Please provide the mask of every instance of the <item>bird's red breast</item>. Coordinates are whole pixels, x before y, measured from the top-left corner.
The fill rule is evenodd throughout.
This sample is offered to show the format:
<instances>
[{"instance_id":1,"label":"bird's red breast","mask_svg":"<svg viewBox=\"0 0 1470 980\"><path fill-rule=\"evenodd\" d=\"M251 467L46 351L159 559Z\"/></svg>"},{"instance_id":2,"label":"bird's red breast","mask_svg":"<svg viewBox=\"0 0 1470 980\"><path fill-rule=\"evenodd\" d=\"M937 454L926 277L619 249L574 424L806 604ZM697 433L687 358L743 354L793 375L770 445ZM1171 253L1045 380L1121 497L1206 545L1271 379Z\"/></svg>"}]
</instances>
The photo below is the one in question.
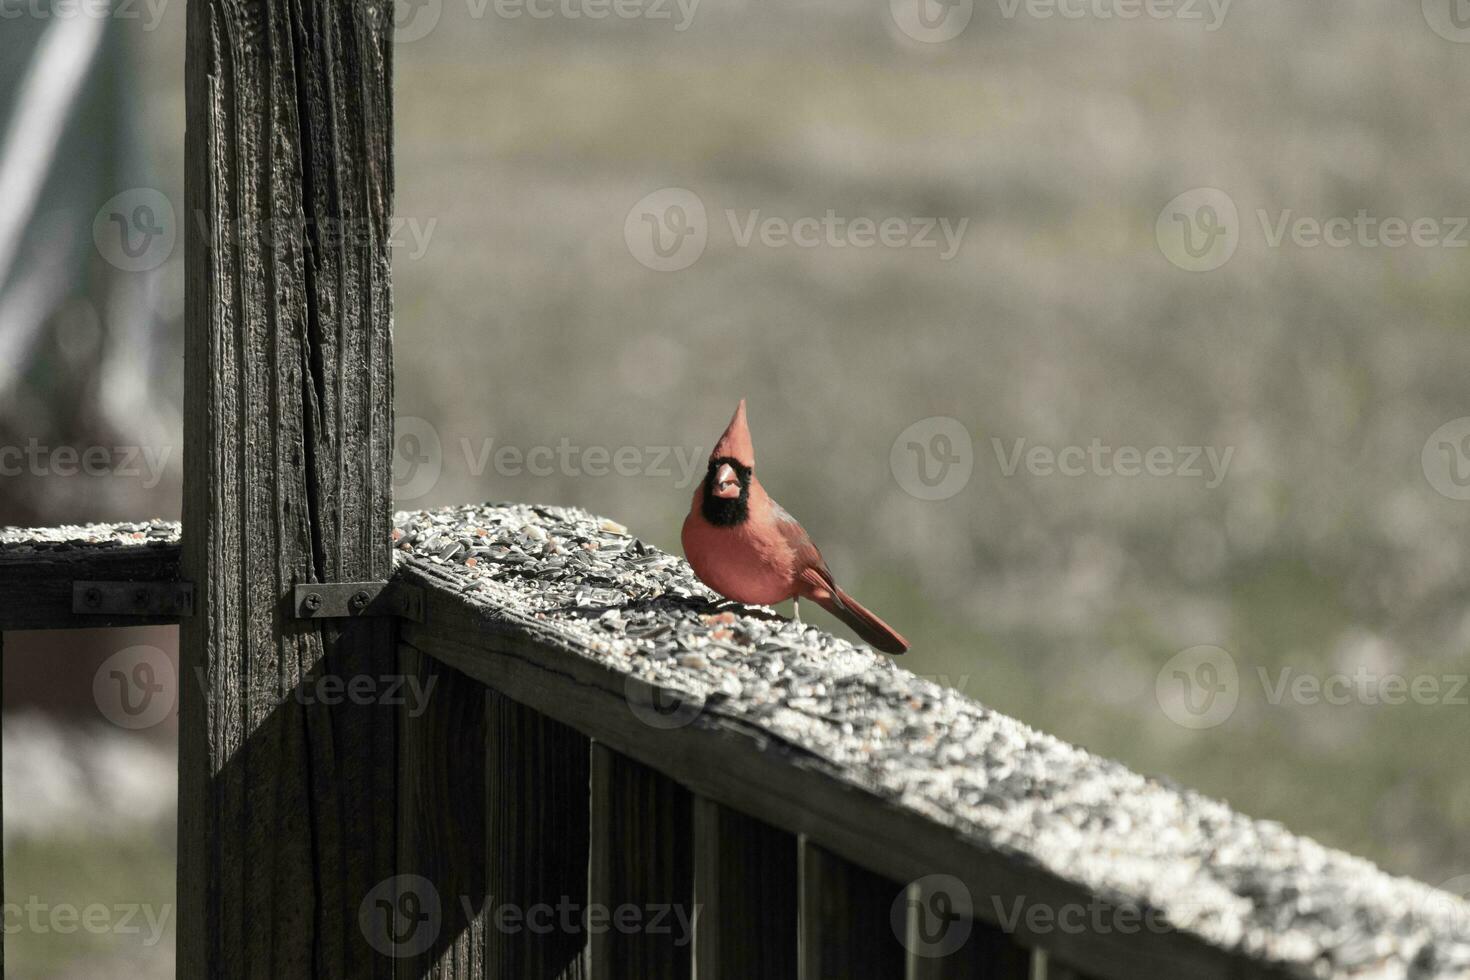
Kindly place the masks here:
<instances>
[{"instance_id":1,"label":"bird's red breast","mask_svg":"<svg viewBox=\"0 0 1470 980\"><path fill-rule=\"evenodd\" d=\"M844 620L873 645L890 652L904 652L908 642L838 588L820 552L799 523L767 494L755 475L754 450L746 419L746 404L743 398L711 454L705 477L695 489L681 535L686 558L701 581L728 599L748 604L769 605L795 597L810 598Z\"/></svg>"}]
</instances>

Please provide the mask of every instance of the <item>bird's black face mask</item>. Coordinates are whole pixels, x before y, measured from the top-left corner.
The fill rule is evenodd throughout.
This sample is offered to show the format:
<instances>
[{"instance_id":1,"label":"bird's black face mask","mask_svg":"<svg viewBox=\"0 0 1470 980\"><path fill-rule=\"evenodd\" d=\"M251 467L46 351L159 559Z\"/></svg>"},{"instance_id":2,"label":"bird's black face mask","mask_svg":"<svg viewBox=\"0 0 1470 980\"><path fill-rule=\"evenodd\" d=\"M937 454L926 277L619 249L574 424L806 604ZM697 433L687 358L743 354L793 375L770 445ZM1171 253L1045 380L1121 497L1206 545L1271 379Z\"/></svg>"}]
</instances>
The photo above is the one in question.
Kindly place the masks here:
<instances>
[{"instance_id":1,"label":"bird's black face mask","mask_svg":"<svg viewBox=\"0 0 1470 980\"><path fill-rule=\"evenodd\" d=\"M749 516L749 491L753 470L730 457L718 457L710 460L704 484L701 507L702 515L710 524L721 527L732 527L745 522Z\"/></svg>"}]
</instances>

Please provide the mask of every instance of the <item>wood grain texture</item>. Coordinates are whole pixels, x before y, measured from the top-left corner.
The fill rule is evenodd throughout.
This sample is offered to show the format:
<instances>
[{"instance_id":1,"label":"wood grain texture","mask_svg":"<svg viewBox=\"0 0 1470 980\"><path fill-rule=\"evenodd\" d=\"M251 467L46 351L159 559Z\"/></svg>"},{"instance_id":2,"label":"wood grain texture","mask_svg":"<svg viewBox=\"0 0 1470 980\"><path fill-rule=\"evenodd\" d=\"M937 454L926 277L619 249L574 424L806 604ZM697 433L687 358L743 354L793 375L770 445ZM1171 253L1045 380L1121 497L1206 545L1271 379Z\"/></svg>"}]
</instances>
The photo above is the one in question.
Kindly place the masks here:
<instances>
[{"instance_id":1,"label":"wood grain texture","mask_svg":"<svg viewBox=\"0 0 1470 980\"><path fill-rule=\"evenodd\" d=\"M73 613L73 581L179 581L181 552L178 525L157 522L146 525L92 525L78 528L0 529L0 630L88 628L178 623L178 616L97 615Z\"/></svg>"},{"instance_id":2,"label":"wood grain texture","mask_svg":"<svg viewBox=\"0 0 1470 980\"><path fill-rule=\"evenodd\" d=\"M908 888L907 952L906 980L1031 980L1036 954L1015 941L1011 935L998 926L958 913L954 891L964 886L950 876L939 876L915 881Z\"/></svg>"},{"instance_id":3,"label":"wood grain texture","mask_svg":"<svg viewBox=\"0 0 1470 980\"><path fill-rule=\"evenodd\" d=\"M1079 969L1052 958L1045 958L1045 964L1040 980L1091 980L1090 976Z\"/></svg>"},{"instance_id":4,"label":"wood grain texture","mask_svg":"<svg viewBox=\"0 0 1470 980\"><path fill-rule=\"evenodd\" d=\"M396 951L398 977L415 980L480 980L501 974L488 971L485 959L488 885L486 874L486 687L410 647L400 646L400 664L407 679L399 712L399 747L398 876L412 876L412 886L431 898L439 913L419 922L397 922L396 929L405 939Z\"/></svg>"},{"instance_id":5,"label":"wood grain texture","mask_svg":"<svg viewBox=\"0 0 1470 980\"><path fill-rule=\"evenodd\" d=\"M798 853L796 837L703 796L694 800L694 901L699 911L695 936L696 975L701 980L739 980L755 976L769 980L794 980L797 975Z\"/></svg>"},{"instance_id":6,"label":"wood grain texture","mask_svg":"<svg viewBox=\"0 0 1470 980\"><path fill-rule=\"evenodd\" d=\"M585 980L588 974L585 911L588 893L589 780L590 742L584 735L521 705L493 689L487 689L486 806L488 874L496 914L488 933L487 976L532 980Z\"/></svg>"},{"instance_id":7,"label":"wood grain texture","mask_svg":"<svg viewBox=\"0 0 1470 980\"><path fill-rule=\"evenodd\" d=\"M799 955L801 980L903 980L905 968L905 952L892 922L894 902L900 901L906 887L834 855L805 838L800 844Z\"/></svg>"},{"instance_id":8,"label":"wood grain texture","mask_svg":"<svg viewBox=\"0 0 1470 980\"><path fill-rule=\"evenodd\" d=\"M294 619L284 599L296 582L382 580L389 572L391 421L391 266L387 238L392 205L390 3L386 0L198 0L187 7L185 235L186 247L184 577L196 586L196 614L181 626L181 668L200 682L181 684L178 974L185 977L356 978L391 976L394 960L373 948L359 922L360 903L394 872L396 766L392 707L321 696L322 685L368 677L374 684L396 672L392 621L307 622Z\"/></svg>"},{"instance_id":9,"label":"wood grain texture","mask_svg":"<svg viewBox=\"0 0 1470 980\"><path fill-rule=\"evenodd\" d=\"M588 912L603 919L602 927L589 923L591 980L688 980L692 975L694 905L692 870L692 797L686 789L660 773L594 742L591 753L591 825Z\"/></svg>"}]
</instances>

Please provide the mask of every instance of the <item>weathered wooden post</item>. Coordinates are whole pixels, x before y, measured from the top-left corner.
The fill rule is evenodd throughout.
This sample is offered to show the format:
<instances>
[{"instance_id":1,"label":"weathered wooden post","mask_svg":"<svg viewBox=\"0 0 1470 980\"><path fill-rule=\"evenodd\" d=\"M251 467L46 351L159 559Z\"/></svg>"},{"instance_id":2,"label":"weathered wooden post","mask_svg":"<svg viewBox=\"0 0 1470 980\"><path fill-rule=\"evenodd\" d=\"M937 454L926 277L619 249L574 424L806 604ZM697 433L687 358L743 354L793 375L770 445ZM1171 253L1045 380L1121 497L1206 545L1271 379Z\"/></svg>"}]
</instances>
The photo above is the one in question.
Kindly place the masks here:
<instances>
[{"instance_id":1,"label":"weathered wooden post","mask_svg":"<svg viewBox=\"0 0 1470 980\"><path fill-rule=\"evenodd\" d=\"M388 237L393 185L391 138L391 3L387 0L192 0L188 15L186 176L187 304L183 577L196 584L196 615L182 624L178 972L181 977L363 978L391 976L393 960L374 949L358 922L361 899L395 871L395 711L370 696L396 668L392 618L302 619L291 598L295 584L383 581L390 572L391 288Z\"/></svg>"}]
</instances>

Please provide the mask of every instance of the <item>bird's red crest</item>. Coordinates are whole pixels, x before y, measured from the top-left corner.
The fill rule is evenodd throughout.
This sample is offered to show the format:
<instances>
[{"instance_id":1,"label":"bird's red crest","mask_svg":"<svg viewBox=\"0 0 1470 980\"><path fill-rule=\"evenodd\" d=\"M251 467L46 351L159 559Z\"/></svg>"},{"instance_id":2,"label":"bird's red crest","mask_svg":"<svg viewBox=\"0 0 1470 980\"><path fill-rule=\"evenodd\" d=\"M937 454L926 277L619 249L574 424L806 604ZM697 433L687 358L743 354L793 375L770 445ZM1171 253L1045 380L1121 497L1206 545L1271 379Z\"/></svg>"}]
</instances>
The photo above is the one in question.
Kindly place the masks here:
<instances>
[{"instance_id":1,"label":"bird's red crest","mask_svg":"<svg viewBox=\"0 0 1470 980\"><path fill-rule=\"evenodd\" d=\"M729 424L711 453L711 459L725 457L731 458L749 468L754 468L754 450L746 419L746 401L742 398Z\"/></svg>"}]
</instances>

